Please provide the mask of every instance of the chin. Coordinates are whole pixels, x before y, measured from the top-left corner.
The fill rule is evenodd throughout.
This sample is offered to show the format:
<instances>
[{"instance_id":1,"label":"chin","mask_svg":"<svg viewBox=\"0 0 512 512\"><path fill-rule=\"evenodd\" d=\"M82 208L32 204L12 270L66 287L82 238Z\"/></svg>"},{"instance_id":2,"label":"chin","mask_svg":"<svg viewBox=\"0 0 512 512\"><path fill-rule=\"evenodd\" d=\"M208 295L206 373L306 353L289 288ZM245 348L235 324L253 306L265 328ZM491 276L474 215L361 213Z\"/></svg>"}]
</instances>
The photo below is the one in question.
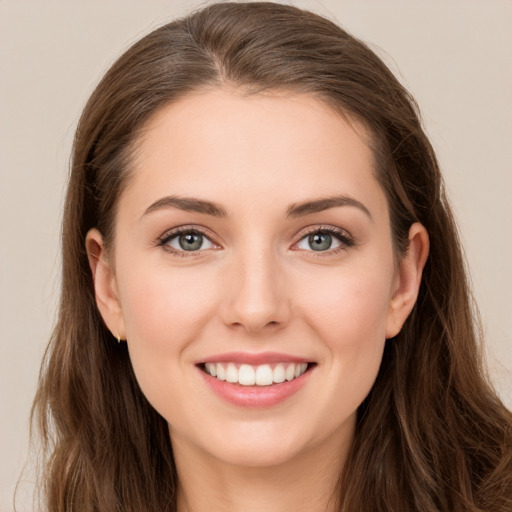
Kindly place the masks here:
<instances>
[{"instance_id":1,"label":"chin","mask_svg":"<svg viewBox=\"0 0 512 512\"><path fill-rule=\"evenodd\" d=\"M296 446L294 443L286 442L281 437L278 439L265 439L257 438L248 442L247 439L236 441L229 446L212 453L216 458L226 464L240 467L255 468L264 468L280 466L292 461L296 457L300 454L304 447Z\"/></svg>"}]
</instances>

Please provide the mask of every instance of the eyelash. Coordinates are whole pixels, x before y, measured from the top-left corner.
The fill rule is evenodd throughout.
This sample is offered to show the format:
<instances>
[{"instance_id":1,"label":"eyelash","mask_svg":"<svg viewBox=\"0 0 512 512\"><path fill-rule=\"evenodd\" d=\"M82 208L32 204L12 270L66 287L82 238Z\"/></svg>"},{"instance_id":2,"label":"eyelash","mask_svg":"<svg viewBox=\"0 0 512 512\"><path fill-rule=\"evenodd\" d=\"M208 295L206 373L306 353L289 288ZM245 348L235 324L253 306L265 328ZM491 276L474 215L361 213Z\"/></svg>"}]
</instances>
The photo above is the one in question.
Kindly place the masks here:
<instances>
[{"instance_id":1,"label":"eyelash","mask_svg":"<svg viewBox=\"0 0 512 512\"><path fill-rule=\"evenodd\" d=\"M340 242L339 246L333 249L329 249L325 251L316 251L312 250L307 252L311 253L311 256L318 257L334 255L355 245L354 240L346 231L329 226L314 226L302 232L298 241L293 244L295 246L307 237L316 233L322 233L331 235ZM205 250L205 249L197 251L176 250L167 245L171 240L183 234L200 234L213 244L219 245L211 239L211 235L208 235L205 230L194 226L183 226L168 231L157 239L157 246L161 247L168 252L175 256L182 257L188 257L198 255L196 254Z\"/></svg>"},{"instance_id":2,"label":"eyelash","mask_svg":"<svg viewBox=\"0 0 512 512\"><path fill-rule=\"evenodd\" d=\"M325 257L335 255L355 245L355 241L349 233L344 230L330 226L323 226L313 226L302 232L298 241L293 245L295 246L310 235L317 233L329 234L340 242L339 246L333 249L329 249L325 251L316 251L312 250L306 251L314 257Z\"/></svg>"},{"instance_id":3,"label":"eyelash","mask_svg":"<svg viewBox=\"0 0 512 512\"><path fill-rule=\"evenodd\" d=\"M172 239L184 234L200 234L213 244L218 245L217 243L213 241L211 235L207 234L206 231L198 227L192 226L184 226L182 227L175 228L165 233L157 239L157 246L159 246L174 256L183 257L188 257L196 255L202 251L196 251L176 250L170 247L168 244Z\"/></svg>"}]
</instances>

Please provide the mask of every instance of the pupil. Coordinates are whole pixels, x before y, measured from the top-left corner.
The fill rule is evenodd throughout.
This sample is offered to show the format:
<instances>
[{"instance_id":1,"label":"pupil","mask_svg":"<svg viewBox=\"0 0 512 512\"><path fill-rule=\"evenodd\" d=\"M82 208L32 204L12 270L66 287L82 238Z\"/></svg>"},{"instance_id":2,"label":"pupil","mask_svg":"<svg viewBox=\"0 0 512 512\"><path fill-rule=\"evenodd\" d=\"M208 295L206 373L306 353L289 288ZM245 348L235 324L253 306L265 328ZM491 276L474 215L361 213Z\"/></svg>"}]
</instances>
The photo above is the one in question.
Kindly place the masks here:
<instances>
[{"instance_id":1,"label":"pupil","mask_svg":"<svg viewBox=\"0 0 512 512\"><path fill-rule=\"evenodd\" d=\"M309 236L309 243L312 249L316 251L322 251L327 250L331 247L332 239L331 235L324 233L316 233Z\"/></svg>"},{"instance_id":2,"label":"pupil","mask_svg":"<svg viewBox=\"0 0 512 512\"><path fill-rule=\"evenodd\" d=\"M188 251L192 251L200 249L202 244L202 234L188 233L180 236L179 239L179 244L182 249Z\"/></svg>"}]
</instances>

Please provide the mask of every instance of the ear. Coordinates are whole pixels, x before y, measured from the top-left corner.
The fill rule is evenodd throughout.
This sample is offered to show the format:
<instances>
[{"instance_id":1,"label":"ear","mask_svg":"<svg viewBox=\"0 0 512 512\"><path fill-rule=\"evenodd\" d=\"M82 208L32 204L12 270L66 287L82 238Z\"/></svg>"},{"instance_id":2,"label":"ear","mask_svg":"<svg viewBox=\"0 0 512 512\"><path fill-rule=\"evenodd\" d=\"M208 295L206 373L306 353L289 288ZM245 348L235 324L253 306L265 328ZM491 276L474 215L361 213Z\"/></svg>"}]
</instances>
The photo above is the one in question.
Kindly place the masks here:
<instances>
[{"instance_id":1,"label":"ear","mask_svg":"<svg viewBox=\"0 0 512 512\"><path fill-rule=\"evenodd\" d=\"M407 252L400 261L397 274L395 281L394 291L390 302L386 326L386 338L391 338L397 335L400 331L405 321L412 310L416 301L418 294L424 267L428 257L429 249L429 238L426 229L419 223L415 223L410 227L409 234L409 246Z\"/></svg>"},{"instance_id":2,"label":"ear","mask_svg":"<svg viewBox=\"0 0 512 512\"><path fill-rule=\"evenodd\" d=\"M96 302L99 310L106 325L116 339L118 337L125 339L125 329L121 306L119 299L115 276L112 265L107 257L106 251L101 233L96 229L91 229L87 234L85 243L90 267L92 272Z\"/></svg>"}]
</instances>

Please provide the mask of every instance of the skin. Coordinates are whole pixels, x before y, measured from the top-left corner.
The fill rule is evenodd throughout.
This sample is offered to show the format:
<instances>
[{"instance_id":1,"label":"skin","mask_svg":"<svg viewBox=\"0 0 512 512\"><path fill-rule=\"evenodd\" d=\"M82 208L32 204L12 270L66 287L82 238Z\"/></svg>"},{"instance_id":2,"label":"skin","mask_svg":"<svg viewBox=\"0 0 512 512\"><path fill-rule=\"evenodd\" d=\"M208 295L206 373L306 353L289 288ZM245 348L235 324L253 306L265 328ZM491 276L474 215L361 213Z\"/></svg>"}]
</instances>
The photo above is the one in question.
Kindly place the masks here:
<instances>
[{"instance_id":1,"label":"skin","mask_svg":"<svg viewBox=\"0 0 512 512\"><path fill-rule=\"evenodd\" d=\"M335 509L331 496L354 435L356 411L374 383L386 339L397 334L415 302L428 249L428 235L419 223L411 226L409 252L398 261L393 252L387 200L375 177L374 161L365 130L356 121L349 123L312 96L279 94L246 96L232 89L209 89L190 95L162 109L150 120L138 145L133 174L120 199L113 248L107 255L100 232L91 229L86 242L94 277L98 307L111 331L126 340L139 385L153 406L168 422L180 481L179 510L245 511L322 511ZM249 353L280 352L315 362L306 382L295 395L272 407L249 408L231 404L211 391L195 363L203 358L236 350ZM222 217L166 206L145 213L157 200L169 195L213 201L226 211ZM178 226L192 226L208 235L199 251L182 251L176 238L161 244L162 236ZM286 216L291 205L341 195L359 202L298 216ZM324 251L313 251L308 238L313 230L336 229L345 238Z\"/></svg>"}]
</instances>

